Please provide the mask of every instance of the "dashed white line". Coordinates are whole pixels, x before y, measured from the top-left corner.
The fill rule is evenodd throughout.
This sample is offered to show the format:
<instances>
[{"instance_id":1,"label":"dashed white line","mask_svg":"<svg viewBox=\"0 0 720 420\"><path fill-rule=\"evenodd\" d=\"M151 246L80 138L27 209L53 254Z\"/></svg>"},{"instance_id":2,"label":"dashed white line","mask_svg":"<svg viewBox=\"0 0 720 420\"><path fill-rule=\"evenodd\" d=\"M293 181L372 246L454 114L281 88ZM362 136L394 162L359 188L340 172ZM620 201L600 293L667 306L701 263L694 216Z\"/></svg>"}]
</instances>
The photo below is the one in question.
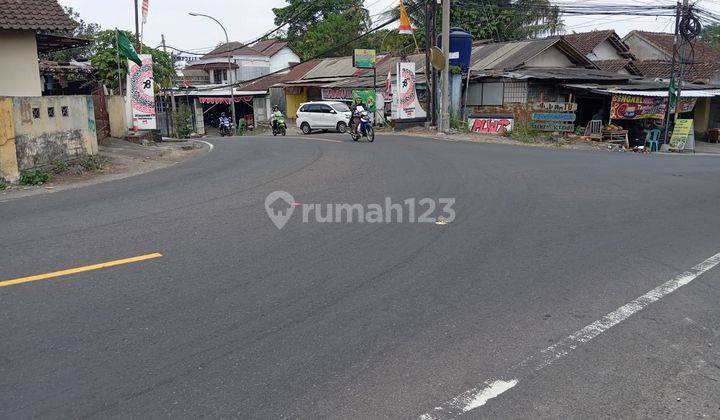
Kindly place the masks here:
<instances>
[{"instance_id":1,"label":"dashed white line","mask_svg":"<svg viewBox=\"0 0 720 420\"><path fill-rule=\"evenodd\" d=\"M430 412L419 417L424 420L450 419L482 406L489 400L496 397L514 387L525 376L533 371L537 371L549 366L581 345L588 342L653 303L672 293L681 287L687 285L701 275L720 264L720 252L697 265L604 316L600 319L573 333L557 343L513 366L505 377L519 379L503 380L490 380L481 385L464 392L435 408Z\"/></svg>"}]
</instances>

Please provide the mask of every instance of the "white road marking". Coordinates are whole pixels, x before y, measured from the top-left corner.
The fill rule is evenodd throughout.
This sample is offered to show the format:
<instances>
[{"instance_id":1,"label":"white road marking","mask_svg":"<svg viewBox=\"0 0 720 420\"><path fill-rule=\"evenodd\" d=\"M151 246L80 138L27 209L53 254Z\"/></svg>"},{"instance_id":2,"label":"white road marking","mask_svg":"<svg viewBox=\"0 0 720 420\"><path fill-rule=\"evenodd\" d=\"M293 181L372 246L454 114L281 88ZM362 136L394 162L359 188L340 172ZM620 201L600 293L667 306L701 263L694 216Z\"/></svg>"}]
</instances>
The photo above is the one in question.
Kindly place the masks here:
<instances>
[{"instance_id":1,"label":"white road marking","mask_svg":"<svg viewBox=\"0 0 720 420\"><path fill-rule=\"evenodd\" d=\"M534 371L538 371L552 364L584 343L586 343L655 302L672 293L681 287L690 283L698 277L720 264L720 252L697 265L604 316L600 319L573 333L557 343L513 366L505 377L518 378L510 380L490 380L479 386L464 392L435 408L430 412L419 417L424 420L445 419L454 418L483 405L490 399L494 398L512 388L526 375Z\"/></svg>"},{"instance_id":2,"label":"white road marking","mask_svg":"<svg viewBox=\"0 0 720 420\"><path fill-rule=\"evenodd\" d=\"M193 140L195 141L203 143L209 146L211 152L214 148L214 146L213 144L206 141L200 140Z\"/></svg>"}]
</instances>

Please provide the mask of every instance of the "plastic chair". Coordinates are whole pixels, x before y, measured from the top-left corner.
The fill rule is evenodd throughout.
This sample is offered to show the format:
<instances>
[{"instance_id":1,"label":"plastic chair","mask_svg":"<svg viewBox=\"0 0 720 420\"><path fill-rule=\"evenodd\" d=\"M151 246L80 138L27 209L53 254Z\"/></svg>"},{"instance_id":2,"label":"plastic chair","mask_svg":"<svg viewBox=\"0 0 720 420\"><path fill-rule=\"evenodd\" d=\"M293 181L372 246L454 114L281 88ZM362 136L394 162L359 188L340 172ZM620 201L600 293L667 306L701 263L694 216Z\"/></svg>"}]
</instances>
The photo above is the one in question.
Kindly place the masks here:
<instances>
[{"instance_id":1,"label":"plastic chair","mask_svg":"<svg viewBox=\"0 0 720 420\"><path fill-rule=\"evenodd\" d=\"M646 136L645 146L650 148L650 151L653 152L659 151L659 139L661 133L659 129L653 129L648 132Z\"/></svg>"}]
</instances>

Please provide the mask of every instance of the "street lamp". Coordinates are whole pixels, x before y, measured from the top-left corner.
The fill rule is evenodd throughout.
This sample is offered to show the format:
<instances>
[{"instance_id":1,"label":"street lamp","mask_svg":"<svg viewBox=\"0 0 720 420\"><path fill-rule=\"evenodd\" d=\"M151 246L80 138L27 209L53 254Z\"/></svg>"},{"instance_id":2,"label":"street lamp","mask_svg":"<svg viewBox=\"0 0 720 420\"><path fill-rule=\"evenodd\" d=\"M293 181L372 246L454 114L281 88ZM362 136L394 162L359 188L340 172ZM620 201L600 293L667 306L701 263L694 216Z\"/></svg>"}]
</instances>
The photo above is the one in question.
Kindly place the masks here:
<instances>
[{"instance_id":1,"label":"street lamp","mask_svg":"<svg viewBox=\"0 0 720 420\"><path fill-rule=\"evenodd\" d=\"M222 24L218 20L211 16L204 14L190 12L189 15L196 17L205 17L210 19L216 22L222 29L225 35L226 39L226 48L228 48L228 76L230 80L231 105L230 105L233 122L233 126L235 127L237 123L236 116L235 108L234 87L234 83L232 69L232 57L230 53L229 38L226 30Z\"/></svg>"}]
</instances>

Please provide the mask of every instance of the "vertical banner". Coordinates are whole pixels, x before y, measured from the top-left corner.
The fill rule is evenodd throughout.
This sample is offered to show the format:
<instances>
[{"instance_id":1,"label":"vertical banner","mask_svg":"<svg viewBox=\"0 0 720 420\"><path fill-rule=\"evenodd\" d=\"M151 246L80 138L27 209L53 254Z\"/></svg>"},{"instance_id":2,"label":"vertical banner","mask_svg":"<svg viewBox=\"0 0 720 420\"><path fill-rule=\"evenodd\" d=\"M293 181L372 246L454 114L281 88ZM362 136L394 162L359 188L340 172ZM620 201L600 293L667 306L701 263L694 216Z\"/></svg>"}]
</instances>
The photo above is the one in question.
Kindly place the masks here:
<instances>
[{"instance_id":1,"label":"vertical banner","mask_svg":"<svg viewBox=\"0 0 720 420\"><path fill-rule=\"evenodd\" d=\"M152 56L147 54L138 55L143 63L140 67L135 62L128 61L129 69L127 79L127 102L131 111L132 128L135 130L153 130L157 128L156 119L154 85L152 62Z\"/></svg>"},{"instance_id":2,"label":"vertical banner","mask_svg":"<svg viewBox=\"0 0 720 420\"><path fill-rule=\"evenodd\" d=\"M417 95L415 87L415 62L400 62L398 65L397 77L398 95L398 119L407 119L416 118L417 110L416 104L417 100Z\"/></svg>"}]
</instances>

